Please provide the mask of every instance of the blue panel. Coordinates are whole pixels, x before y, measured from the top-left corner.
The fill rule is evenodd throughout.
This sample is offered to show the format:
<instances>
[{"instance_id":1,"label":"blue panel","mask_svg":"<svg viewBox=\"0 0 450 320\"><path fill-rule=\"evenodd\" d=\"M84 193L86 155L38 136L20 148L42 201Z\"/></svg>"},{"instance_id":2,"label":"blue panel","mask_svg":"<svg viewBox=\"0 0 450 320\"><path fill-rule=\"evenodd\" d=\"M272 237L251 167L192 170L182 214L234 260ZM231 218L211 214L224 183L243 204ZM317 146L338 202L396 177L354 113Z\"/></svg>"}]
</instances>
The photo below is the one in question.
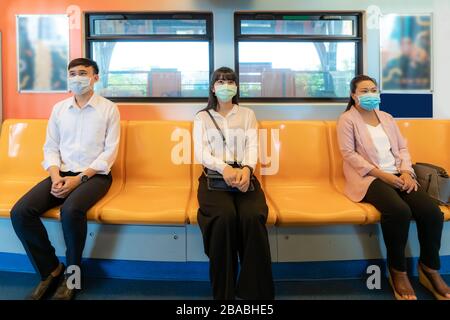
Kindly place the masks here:
<instances>
[{"instance_id":1,"label":"blue panel","mask_svg":"<svg viewBox=\"0 0 450 320\"><path fill-rule=\"evenodd\" d=\"M209 281L209 262L171 262L149 261L94 259L85 259L83 263L86 275L92 277L156 280L195 281ZM366 270L369 265L378 265L385 273L385 261L381 259L366 260L326 261L298 262L281 262L272 264L275 281L321 279L338 279L363 278L367 277ZM32 267L26 255L11 253L0 253L0 271L34 272ZM441 256L441 274L450 274L450 255ZM417 276L417 258L408 258L409 274Z\"/></svg>"},{"instance_id":2,"label":"blue panel","mask_svg":"<svg viewBox=\"0 0 450 320\"><path fill-rule=\"evenodd\" d=\"M433 118L433 94L414 94L386 93L381 95L381 103L380 110L390 113L393 116L399 118Z\"/></svg>"}]
</instances>

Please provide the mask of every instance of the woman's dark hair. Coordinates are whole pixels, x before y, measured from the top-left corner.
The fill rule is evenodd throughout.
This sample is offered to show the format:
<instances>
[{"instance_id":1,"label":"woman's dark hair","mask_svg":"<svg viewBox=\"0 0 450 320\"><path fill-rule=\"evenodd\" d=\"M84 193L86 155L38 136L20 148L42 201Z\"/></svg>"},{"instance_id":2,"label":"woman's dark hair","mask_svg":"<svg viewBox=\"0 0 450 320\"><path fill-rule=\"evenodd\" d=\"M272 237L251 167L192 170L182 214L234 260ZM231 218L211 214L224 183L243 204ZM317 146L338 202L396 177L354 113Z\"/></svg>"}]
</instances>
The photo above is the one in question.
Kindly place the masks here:
<instances>
[{"instance_id":1,"label":"woman's dark hair","mask_svg":"<svg viewBox=\"0 0 450 320\"><path fill-rule=\"evenodd\" d=\"M226 67L221 67L214 71L211 77L209 88L209 96L207 106L203 109L199 111L213 110L217 111L218 102L217 98L215 94L212 90L216 81L221 80L231 80L235 82L239 89L237 74L230 68ZM238 104L238 93L232 99L232 104Z\"/></svg>"},{"instance_id":2,"label":"woman's dark hair","mask_svg":"<svg viewBox=\"0 0 450 320\"><path fill-rule=\"evenodd\" d=\"M363 81L372 81L376 86L377 84L377 83L375 79L370 77L366 75L357 75L351 80L350 85L350 90L351 92L349 101L347 107L345 111L348 111L354 104L355 106L355 102L351 95L355 93L358 84Z\"/></svg>"}]
</instances>

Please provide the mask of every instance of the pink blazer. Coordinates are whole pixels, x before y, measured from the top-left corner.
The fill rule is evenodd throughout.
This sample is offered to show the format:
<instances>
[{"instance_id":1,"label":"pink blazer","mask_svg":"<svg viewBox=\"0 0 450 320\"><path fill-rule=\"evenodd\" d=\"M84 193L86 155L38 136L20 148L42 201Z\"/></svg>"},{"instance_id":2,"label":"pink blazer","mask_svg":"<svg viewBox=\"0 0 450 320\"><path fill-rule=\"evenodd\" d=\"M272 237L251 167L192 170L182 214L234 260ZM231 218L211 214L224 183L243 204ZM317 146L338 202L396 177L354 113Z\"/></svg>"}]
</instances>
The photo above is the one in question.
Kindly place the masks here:
<instances>
[{"instance_id":1,"label":"pink blazer","mask_svg":"<svg viewBox=\"0 0 450 320\"><path fill-rule=\"evenodd\" d=\"M339 118L337 124L337 133L339 146L343 159L343 171L346 179L345 192L346 196L355 202L359 202L364 198L371 183L376 178L367 174L375 167L379 168L378 163L377 151L373 143L365 122L356 108L352 107L349 111L343 113ZM389 114L379 110L375 110L383 128L389 139L396 166L399 171L409 171L415 176L407 146L406 140L402 135L393 117Z\"/></svg>"}]
</instances>

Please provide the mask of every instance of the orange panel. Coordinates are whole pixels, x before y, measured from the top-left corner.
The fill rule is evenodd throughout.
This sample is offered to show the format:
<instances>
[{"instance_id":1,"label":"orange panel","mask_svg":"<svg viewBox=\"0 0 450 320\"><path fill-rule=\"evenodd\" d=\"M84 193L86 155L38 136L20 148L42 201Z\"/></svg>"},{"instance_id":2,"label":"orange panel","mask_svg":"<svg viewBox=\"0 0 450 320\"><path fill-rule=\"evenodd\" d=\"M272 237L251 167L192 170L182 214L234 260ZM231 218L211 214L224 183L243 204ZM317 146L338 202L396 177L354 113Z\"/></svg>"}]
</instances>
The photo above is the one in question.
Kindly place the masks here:
<instances>
[{"instance_id":1,"label":"orange panel","mask_svg":"<svg viewBox=\"0 0 450 320\"><path fill-rule=\"evenodd\" d=\"M2 8L0 12L0 27L3 39L2 55L3 77L3 119L21 118L26 119L33 118L48 119L54 104L68 97L69 93L18 93L17 88L17 78L16 25L16 14L64 14L69 6L76 5L81 10L78 18L72 17L73 27L70 31L70 59L84 56L84 12L124 11L133 12L166 11L182 10L179 1L173 0L158 1L154 0L117 0L113 1L105 0L98 0L94 1L84 0L71 1L65 0L56 1L50 0L29 1L25 0L1 0ZM178 114L174 115L172 107L158 107L159 112L153 113L154 106L147 104L139 107L132 106L130 111L128 106L120 109L123 120L138 119L176 119ZM186 114L190 112L192 106L188 106ZM76 26L78 20L80 24Z\"/></svg>"}]
</instances>

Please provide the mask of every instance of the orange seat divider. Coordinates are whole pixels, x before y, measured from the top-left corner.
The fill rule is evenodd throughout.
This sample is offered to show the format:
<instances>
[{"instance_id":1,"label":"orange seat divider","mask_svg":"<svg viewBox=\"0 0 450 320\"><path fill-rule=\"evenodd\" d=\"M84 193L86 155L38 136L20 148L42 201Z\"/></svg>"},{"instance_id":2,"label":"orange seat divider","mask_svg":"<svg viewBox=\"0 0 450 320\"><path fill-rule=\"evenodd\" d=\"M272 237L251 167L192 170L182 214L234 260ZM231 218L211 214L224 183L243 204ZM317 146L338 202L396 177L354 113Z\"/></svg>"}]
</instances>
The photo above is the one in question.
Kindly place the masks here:
<instances>
[{"instance_id":1,"label":"orange seat divider","mask_svg":"<svg viewBox=\"0 0 450 320\"><path fill-rule=\"evenodd\" d=\"M366 215L362 208L348 199L334 188L330 179L330 158L328 149L327 125L322 121L262 121L260 129L267 129L268 137L273 136L272 130L277 130L280 141L272 141L268 139L268 145L270 164L264 165L279 167L274 175L263 175L263 182L264 188L267 196L274 205L277 212L277 225L286 226L309 225L344 224L365 224ZM269 161L264 159L263 164Z\"/></svg>"},{"instance_id":2,"label":"orange seat divider","mask_svg":"<svg viewBox=\"0 0 450 320\"><path fill-rule=\"evenodd\" d=\"M175 224L184 225L187 221L186 213L191 189L191 175L190 154L182 154L180 142L172 140L184 134L183 140L190 139L191 123L178 121L129 121L127 126L125 160L125 184L119 194L105 204L100 210L100 221L104 223L119 224L149 224L160 225ZM189 152L191 144L187 143L184 152ZM187 160L183 163L183 156Z\"/></svg>"}]
</instances>

